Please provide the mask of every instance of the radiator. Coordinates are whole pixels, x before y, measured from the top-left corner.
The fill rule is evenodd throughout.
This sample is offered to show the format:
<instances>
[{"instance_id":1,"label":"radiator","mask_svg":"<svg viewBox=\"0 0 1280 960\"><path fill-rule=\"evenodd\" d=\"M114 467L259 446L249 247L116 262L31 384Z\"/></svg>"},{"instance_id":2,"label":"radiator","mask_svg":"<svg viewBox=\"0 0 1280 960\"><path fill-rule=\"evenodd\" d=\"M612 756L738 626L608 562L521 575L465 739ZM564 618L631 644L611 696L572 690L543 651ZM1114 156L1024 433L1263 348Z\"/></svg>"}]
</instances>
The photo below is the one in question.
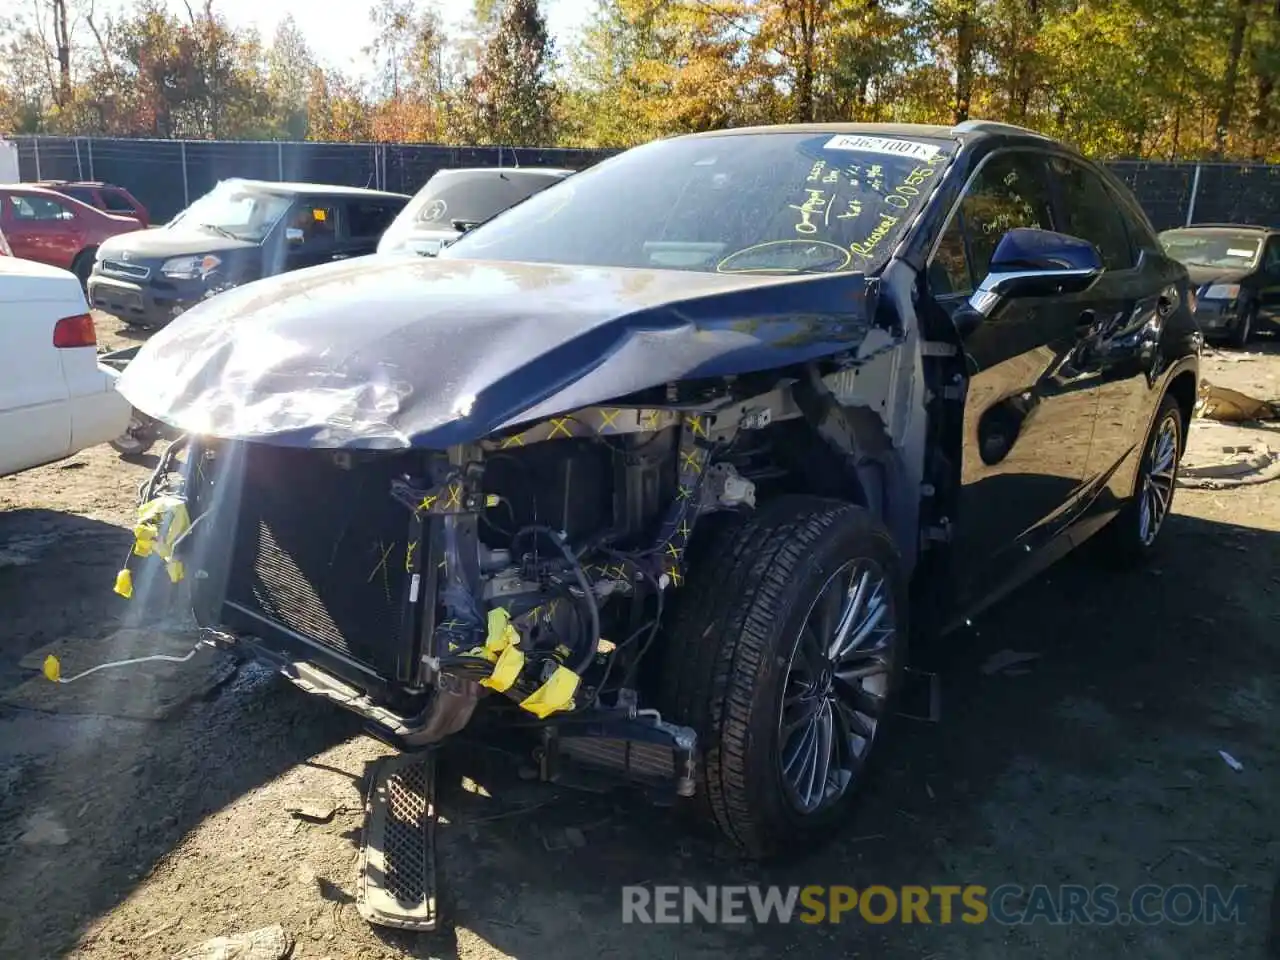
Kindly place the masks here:
<instances>
[{"instance_id":1,"label":"radiator","mask_svg":"<svg viewBox=\"0 0 1280 960\"><path fill-rule=\"evenodd\" d=\"M409 513L389 496L390 479L405 468L397 455L379 456L349 468L337 466L330 452L247 444L234 550L225 599L372 669L385 678L394 679L414 654L412 638L401 637Z\"/></svg>"}]
</instances>

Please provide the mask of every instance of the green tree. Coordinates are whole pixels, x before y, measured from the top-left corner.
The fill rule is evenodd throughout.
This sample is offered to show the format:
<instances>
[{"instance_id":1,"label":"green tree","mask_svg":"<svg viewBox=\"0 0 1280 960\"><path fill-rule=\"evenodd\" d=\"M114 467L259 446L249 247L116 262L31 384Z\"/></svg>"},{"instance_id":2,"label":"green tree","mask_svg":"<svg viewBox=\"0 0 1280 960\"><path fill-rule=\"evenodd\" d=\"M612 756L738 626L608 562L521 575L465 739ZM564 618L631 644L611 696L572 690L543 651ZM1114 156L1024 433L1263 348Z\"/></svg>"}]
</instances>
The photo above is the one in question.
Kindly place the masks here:
<instances>
[{"instance_id":1,"label":"green tree","mask_svg":"<svg viewBox=\"0 0 1280 960\"><path fill-rule=\"evenodd\" d=\"M552 143L555 90L550 78L554 57L553 47L538 0L505 0L495 28L484 44L476 72L467 79L459 95L453 98L451 118L454 133L471 142L534 146Z\"/></svg>"}]
</instances>

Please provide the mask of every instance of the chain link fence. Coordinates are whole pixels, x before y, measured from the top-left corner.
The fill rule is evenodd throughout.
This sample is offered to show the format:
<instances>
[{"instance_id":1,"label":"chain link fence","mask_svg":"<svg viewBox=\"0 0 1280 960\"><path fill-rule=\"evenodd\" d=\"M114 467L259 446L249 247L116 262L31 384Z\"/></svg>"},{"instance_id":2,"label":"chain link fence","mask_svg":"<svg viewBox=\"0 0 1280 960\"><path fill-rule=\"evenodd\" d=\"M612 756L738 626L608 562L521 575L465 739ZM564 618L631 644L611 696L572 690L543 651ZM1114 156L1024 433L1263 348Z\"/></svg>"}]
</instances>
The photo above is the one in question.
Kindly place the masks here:
<instances>
[{"instance_id":1,"label":"chain link fence","mask_svg":"<svg viewBox=\"0 0 1280 960\"><path fill-rule=\"evenodd\" d=\"M455 147L435 145L253 141L190 141L74 137L24 136L12 138L18 145L21 179L96 179L124 186L148 207L155 222L165 222L221 180L229 177L317 182L375 188L412 195L438 169L463 166L547 166L582 169L618 151L610 150L489 147ZM1108 164L1134 191L1158 230L1196 222L1234 222L1280 227L1280 166L1214 163L1166 163L1151 161L1114 161Z\"/></svg>"}]
</instances>

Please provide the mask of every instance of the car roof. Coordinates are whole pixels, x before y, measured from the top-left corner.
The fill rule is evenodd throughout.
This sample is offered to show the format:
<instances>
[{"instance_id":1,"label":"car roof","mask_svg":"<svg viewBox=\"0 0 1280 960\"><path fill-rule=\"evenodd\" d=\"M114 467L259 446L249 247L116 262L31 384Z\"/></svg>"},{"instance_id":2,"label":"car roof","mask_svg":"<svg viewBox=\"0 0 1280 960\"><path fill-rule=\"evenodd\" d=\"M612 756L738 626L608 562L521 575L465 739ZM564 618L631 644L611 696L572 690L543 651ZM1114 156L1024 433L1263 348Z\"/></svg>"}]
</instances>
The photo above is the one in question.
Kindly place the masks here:
<instances>
[{"instance_id":1,"label":"car roof","mask_svg":"<svg viewBox=\"0 0 1280 960\"><path fill-rule=\"evenodd\" d=\"M1195 230L1247 232L1255 232L1267 234L1278 232L1275 228L1252 224L1220 223L1195 223L1187 226L1171 228L1163 232Z\"/></svg>"},{"instance_id":2,"label":"car roof","mask_svg":"<svg viewBox=\"0 0 1280 960\"><path fill-rule=\"evenodd\" d=\"M981 120L969 120L955 125L943 125L847 122L786 124L732 128L685 135L691 138L708 138L720 136L800 133L823 134L857 134L875 136L922 137L940 139L964 140L984 136L1018 136L1053 142L1052 138L1027 128L1005 123Z\"/></svg>"},{"instance_id":3,"label":"car roof","mask_svg":"<svg viewBox=\"0 0 1280 960\"><path fill-rule=\"evenodd\" d=\"M409 196L405 194L349 186L317 183L257 180L233 177L225 178L222 182L235 183L277 193L302 194L380 198L384 199L391 198L408 200Z\"/></svg>"},{"instance_id":4,"label":"car roof","mask_svg":"<svg viewBox=\"0 0 1280 960\"><path fill-rule=\"evenodd\" d=\"M565 168L543 167L522 167L487 166L479 167L440 168L436 173L459 173L498 172L517 175L532 174L550 175L563 177L575 173L575 169Z\"/></svg>"}]
</instances>

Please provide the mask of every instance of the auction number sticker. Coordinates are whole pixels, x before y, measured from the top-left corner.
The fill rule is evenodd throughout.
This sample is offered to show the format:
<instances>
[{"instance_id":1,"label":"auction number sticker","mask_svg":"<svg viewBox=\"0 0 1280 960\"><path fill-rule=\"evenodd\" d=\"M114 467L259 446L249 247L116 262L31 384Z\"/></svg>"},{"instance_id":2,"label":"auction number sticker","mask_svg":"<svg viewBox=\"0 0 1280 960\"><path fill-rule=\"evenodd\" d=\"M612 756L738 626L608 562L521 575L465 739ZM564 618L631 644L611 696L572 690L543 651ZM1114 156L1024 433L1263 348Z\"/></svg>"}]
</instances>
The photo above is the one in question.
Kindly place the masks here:
<instances>
[{"instance_id":1,"label":"auction number sticker","mask_svg":"<svg viewBox=\"0 0 1280 960\"><path fill-rule=\"evenodd\" d=\"M930 161L939 154L940 150L938 146L900 139L860 135L840 134L834 136L824 144L824 149L866 152L908 157L924 161Z\"/></svg>"}]
</instances>

